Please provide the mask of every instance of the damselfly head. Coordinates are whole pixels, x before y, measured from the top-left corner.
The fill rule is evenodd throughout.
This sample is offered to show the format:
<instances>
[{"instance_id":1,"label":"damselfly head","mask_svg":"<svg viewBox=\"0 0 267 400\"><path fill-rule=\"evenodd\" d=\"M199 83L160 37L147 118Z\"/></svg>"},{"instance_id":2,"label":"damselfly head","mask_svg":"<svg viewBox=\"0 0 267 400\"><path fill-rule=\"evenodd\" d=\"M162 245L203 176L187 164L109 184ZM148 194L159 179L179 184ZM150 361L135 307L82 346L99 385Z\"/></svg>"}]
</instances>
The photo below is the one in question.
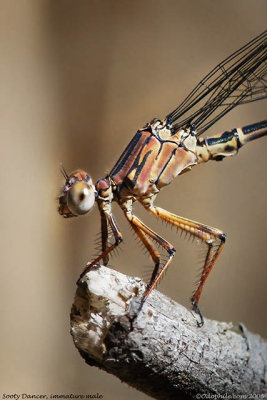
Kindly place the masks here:
<instances>
[{"instance_id":1,"label":"damselfly head","mask_svg":"<svg viewBox=\"0 0 267 400\"><path fill-rule=\"evenodd\" d=\"M96 191L91 178L85 171L80 170L74 171L69 176L63 168L62 170L63 175L66 180L64 187L63 187L61 196L59 198L59 205L58 210L59 214L66 218L72 217L85 214L89 212L92 208L94 204L95 200L95 195Z\"/></svg>"}]
</instances>

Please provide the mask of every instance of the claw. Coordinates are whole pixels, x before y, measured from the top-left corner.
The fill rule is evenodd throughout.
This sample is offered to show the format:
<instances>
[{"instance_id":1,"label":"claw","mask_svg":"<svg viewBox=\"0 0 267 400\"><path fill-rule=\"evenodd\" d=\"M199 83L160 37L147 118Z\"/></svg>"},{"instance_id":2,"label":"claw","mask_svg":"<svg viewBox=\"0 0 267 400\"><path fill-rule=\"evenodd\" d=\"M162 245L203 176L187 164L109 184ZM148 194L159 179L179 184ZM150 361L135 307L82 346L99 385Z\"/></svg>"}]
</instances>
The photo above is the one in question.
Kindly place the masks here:
<instances>
[{"instance_id":1,"label":"claw","mask_svg":"<svg viewBox=\"0 0 267 400\"><path fill-rule=\"evenodd\" d=\"M204 319L201 312L199 308L195 302L191 300L192 302L192 308L195 313L200 317L200 321L197 320L197 325L198 327L202 327L204 324Z\"/></svg>"}]
</instances>

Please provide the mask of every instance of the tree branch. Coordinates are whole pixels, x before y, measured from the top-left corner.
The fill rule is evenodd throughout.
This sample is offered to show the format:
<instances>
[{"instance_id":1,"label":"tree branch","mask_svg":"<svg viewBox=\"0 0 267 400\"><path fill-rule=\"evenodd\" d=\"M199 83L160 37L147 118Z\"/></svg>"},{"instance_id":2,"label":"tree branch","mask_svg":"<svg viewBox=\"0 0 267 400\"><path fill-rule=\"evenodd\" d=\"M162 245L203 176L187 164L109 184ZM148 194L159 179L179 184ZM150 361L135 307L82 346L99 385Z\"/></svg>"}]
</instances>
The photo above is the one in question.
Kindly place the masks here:
<instances>
[{"instance_id":1,"label":"tree branch","mask_svg":"<svg viewBox=\"0 0 267 400\"><path fill-rule=\"evenodd\" d=\"M102 266L90 271L78 285L75 299L71 313L71 332L76 346L82 356L89 365L93 365L115 375L128 384L157 399L195 399L197 394L242 395L267 393L267 343L259 336L251 333L241 324L234 330L232 324L205 319L203 328L197 328L196 315L157 291L152 292L136 319L132 323L128 312L132 313L139 302L133 299L143 293L145 286L140 279L127 276Z\"/></svg>"}]
</instances>

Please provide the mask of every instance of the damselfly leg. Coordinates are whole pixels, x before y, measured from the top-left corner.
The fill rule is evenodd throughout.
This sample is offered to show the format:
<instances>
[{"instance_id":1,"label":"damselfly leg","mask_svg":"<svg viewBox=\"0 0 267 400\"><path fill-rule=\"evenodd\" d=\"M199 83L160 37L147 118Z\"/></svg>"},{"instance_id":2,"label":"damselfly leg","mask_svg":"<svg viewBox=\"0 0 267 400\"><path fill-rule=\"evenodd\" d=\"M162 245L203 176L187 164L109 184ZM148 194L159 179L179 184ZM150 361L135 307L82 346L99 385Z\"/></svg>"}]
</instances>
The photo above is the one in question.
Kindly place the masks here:
<instances>
[{"instance_id":1,"label":"damselfly leg","mask_svg":"<svg viewBox=\"0 0 267 400\"><path fill-rule=\"evenodd\" d=\"M102 260L105 262L108 260L109 255L122 241L122 235L119 230L111 213L110 212L110 205L107 201L104 208L107 210L105 211L102 209L102 220L101 226L104 231L102 231L102 250L101 254L88 264L79 277L78 281L82 279L85 275L88 272L96 265ZM111 245L107 245L108 235L108 225L111 229L114 237L114 243Z\"/></svg>"},{"instance_id":2,"label":"damselfly leg","mask_svg":"<svg viewBox=\"0 0 267 400\"><path fill-rule=\"evenodd\" d=\"M151 292L156 286L166 271L171 262L173 257L174 257L175 251L174 247L167 241L148 227L136 216L132 214L131 209L127 208L127 212L124 208L125 215L127 219L130 223L138 237L143 243L149 252L155 264L153 272L149 283L143 295L141 300L140 309ZM163 249L167 252L168 255L166 260L164 260L162 265L160 265L160 256L157 250L153 246L151 242L148 237L149 237L155 242Z\"/></svg>"},{"instance_id":3,"label":"damselfly leg","mask_svg":"<svg viewBox=\"0 0 267 400\"><path fill-rule=\"evenodd\" d=\"M210 273L224 246L226 234L219 230L186 218L180 217L154 205L146 200L144 206L152 214L161 219L199 239L205 243L207 247L207 251L199 283L191 298L193 309L200 317L201 320L199 326L203 325L203 318L198 306L199 299L204 285ZM161 271L157 274L152 274L152 282L150 282L146 296L148 296L152 289L156 287L161 277ZM170 263L163 268L165 272Z\"/></svg>"}]
</instances>

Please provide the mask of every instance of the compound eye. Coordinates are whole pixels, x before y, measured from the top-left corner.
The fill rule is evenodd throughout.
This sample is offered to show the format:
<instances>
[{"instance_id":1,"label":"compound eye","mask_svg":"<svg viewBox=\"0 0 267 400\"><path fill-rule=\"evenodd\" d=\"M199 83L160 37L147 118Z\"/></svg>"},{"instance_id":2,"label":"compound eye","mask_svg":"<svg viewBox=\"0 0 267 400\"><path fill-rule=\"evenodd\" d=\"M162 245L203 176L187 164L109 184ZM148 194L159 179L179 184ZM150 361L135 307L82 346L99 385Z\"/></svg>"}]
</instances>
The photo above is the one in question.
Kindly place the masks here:
<instances>
[{"instance_id":1,"label":"compound eye","mask_svg":"<svg viewBox=\"0 0 267 400\"><path fill-rule=\"evenodd\" d=\"M94 187L83 181L78 181L72 185L68 192L67 197L67 205L69 209L73 215L81 215L86 213L90 211L94 204L95 198Z\"/></svg>"}]
</instances>

